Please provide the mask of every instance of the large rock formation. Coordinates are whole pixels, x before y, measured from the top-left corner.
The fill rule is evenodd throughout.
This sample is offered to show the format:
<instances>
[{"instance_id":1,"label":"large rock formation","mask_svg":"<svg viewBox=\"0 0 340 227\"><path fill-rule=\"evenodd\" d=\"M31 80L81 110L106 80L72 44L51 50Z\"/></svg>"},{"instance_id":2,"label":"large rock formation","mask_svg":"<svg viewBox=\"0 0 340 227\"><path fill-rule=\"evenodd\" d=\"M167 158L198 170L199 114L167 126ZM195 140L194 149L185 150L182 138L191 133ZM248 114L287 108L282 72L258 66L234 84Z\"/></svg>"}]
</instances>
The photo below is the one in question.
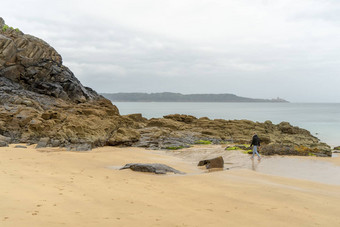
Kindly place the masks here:
<instances>
[{"instance_id":1,"label":"large rock formation","mask_svg":"<svg viewBox=\"0 0 340 227\"><path fill-rule=\"evenodd\" d=\"M62 64L62 58L55 49L41 39L23 33L17 29L4 27L4 20L0 18L0 43L0 135L7 137L6 141L14 142L37 143L42 139L40 145L45 146L67 146L71 144L89 144L89 147L101 145L105 145L107 140L115 133L124 121L119 115L118 109L107 100L91 89L83 86L70 70Z\"/></svg>"},{"instance_id":2,"label":"large rock formation","mask_svg":"<svg viewBox=\"0 0 340 227\"><path fill-rule=\"evenodd\" d=\"M320 142L306 130L295 127L286 122L275 125L270 122L260 123L243 120L229 120L198 118L192 116L175 114L156 119L145 119L139 113L120 117L118 109L109 101L91 89L83 86L68 68L62 64L62 58L57 51L44 41L33 36L25 34L18 30L6 26L4 21L0 17L0 147L14 142L29 143L37 143L38 147L55 146L67 147L74 150L86 150L96 146L111 145L122 145L146 147L154 149L173 148L182 148L194 143L199 140L206 140L216 143L226 142L249 143L253 132L256 131L264 144L275 144L295 146L304 146L322 154L330 155L330 147Z\"/></svg>"}]
</instances>

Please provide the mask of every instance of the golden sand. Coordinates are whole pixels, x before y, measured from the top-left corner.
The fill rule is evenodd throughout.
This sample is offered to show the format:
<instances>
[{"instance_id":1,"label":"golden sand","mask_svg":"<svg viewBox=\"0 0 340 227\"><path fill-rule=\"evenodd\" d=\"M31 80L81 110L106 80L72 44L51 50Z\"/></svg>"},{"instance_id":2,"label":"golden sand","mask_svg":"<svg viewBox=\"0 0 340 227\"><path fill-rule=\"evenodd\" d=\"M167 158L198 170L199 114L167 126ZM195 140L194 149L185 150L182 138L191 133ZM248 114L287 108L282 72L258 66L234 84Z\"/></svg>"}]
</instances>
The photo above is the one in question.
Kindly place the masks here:
<instances>
[{"instance_id":1,"label":"golden sand","mask_svg":"<svg viewBox=\"0 0 340 227\"><path fill-rule=\"evenodd\" d=\"M0 226L166 226L300 226L340 226L340 186L268 175L245 169L235 169L224 171L207 172L197 168L194 163L159 151L153 151L137 148L102 147L89 152L69 152L58 149L54 149L14 148L12 144L10 147L0 148ZM189 174L183 175L168 174L163 175L135 172L129 170L117 170L117 168L131 162L152 163L164 163ZM340 158L324 159L340 166Z\"/></svg>"}]
</instances>

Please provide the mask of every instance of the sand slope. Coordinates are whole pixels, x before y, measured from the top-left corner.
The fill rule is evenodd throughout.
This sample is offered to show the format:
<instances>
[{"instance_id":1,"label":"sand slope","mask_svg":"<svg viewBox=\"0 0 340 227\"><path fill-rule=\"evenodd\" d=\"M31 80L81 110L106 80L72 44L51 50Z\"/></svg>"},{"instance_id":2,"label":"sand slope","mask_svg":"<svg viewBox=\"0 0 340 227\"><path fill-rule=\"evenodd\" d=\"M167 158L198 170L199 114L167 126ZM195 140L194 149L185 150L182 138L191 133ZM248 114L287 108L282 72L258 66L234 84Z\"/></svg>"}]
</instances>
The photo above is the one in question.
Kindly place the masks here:
<instances>
[{"instance_id":1,"label":"sand slope","mask_svg":"<svg viewBox=\"0 0 340 227\"><path fill-rule=\"evenodd\" d=\"M340 226L340 186L329 185L262 174L247 169L239 169L206 173L190 162L158 151L149 151L137 148L117 148L109 147L99 148L89 152L69 152L56 149L23 149L11 147L7 148L0 148L0 226ZM157 175L126 170L119 171L116 168L130 162L163 163L188 173L187 175Z\"/></svg>"}]
</instances>

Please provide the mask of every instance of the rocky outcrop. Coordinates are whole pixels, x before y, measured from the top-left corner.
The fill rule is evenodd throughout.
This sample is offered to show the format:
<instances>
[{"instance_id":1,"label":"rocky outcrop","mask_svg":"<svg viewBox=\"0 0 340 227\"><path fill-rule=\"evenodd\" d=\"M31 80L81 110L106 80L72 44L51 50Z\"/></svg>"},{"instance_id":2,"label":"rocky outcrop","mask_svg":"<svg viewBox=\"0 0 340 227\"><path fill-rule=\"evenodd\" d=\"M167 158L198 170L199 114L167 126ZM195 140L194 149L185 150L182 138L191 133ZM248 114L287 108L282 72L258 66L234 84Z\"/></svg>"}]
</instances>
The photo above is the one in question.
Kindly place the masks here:
<instances>
[{"instance_id":1,"label":"rocky outcrop","mask_svg":"<svg viewBox=\"0 0 340 227\"><path fill-rule=\"evenodd\" d=\"M186 147L191 144L194 144L201 140L206 141L211 141L212 144L229 143L246 144L250 145L251 139L255 130L261 139L261 144L264 148L267 144L297 147L303 146L309 149L308 153L318 153L331 156L331 148L326 144L322 143L308 131L291 125L287 121L276 125L269 121L262 123L245 120L230 120L216 119L212 120L208 118L198 118L188 115L172 114L160 119L152 119L144 121L145 127L135 129L140 135L140 140L132 144L135 146L148 147L153 149L180 148ZM304 152L298 152L295 154L304 154Z\"/></svg>"},{"instance_id":2,"label":"rocky outcrop","mask_svg":"<svg viewBox=\"0 0 340 227\"><path fill-rule=\"evenodd\" d=\"M130 164L127 164L119 170L128 169L130 169L134 171L145 172L149 172L159 174L166 174L167 172L171 172L177 174L184 174L184 173L173 168L164 164L160 164L156 163L152 164L132 163L128 163Z\"/></svg>"},{"instance_id":3,"label":"rocky outcrop","mask_svg":"<svg viewBox=\"0 0 340 227\"><path fill-rule=\"evenodd\" d=\"M50 146L64 146L85 144L90 147L106 145L108 139L112 137L120 127L129 125L129 121L124 118L120 117L118 109L109 101L101 96L91 89L83 86L70 70L62 64L62 58L57 51L44 41L15 29L8 28L0 30L0 134L8 138L5 142L38 143L39 147ZM4 22L1 18L0 23L4 26Z\"/></svg>"}]
</instances>

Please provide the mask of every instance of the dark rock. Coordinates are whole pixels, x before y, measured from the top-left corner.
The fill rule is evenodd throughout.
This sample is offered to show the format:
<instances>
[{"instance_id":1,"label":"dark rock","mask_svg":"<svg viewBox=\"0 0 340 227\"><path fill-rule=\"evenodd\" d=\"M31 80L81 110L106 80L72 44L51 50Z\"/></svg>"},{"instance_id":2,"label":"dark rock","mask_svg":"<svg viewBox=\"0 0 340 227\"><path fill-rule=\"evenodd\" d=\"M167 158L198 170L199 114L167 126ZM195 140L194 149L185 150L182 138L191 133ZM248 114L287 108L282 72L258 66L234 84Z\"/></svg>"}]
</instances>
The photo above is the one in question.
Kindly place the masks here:
<instances>
[{"instance_id":1,"label":"dark rock","mask_svg":"<svg viewBox=\"0 0 340 227\"><path fill-rule=\"evenodd\" d=\"M67 147L67 150L70 151L88 151L92 150L92 145L90 144L86 144L87 143L83 144L73 144Z\"/></svg>"},{"instance_id":2,"label":"dark rock","mask_svg":"<svg viewBox=\"0 0 340 227\"><path fill-rule=\"evenodd\" d=\"M50 138L46 137L45 138L41 138L38 143L36 147L37 148L42 148L47 147L50 140Z\"/></svg>"},{"instance_id":3,"label":"dark rock","mask_svg":"<svg viewBox=\"0 0 340 227\"><path fill-rule=\"evenodd\" d=\"M60 140L55 139L51 139L51 142L50 142L53 148L54 147L59 147L61 144Z\"/></svg>"},{"instance_id":4,"label":"dark rock","mask_svg":"<svg viewBox=\"0 0 340 227\"><path fill-rule=\"evenodd\" d=\"M340 152L340 146L337 146L332 149L336 150L339 150Z\"/></svg>"},{"instance_id":5,"label":"dark rock","mask_svg":"<svg viewBox=\"0 0 340 227\"><path fill-rule=\"evenodd\" d=\"M0 147L8 147L8 144L4 141L0 141Z\"/></svg>"},{"instance_id":6,"label":"dark rock","mask_svg":"<svg viewBox=\"0 0 340 227\"><path fill-rule=\"evenodd\" d=\"M9 137L5 137L7 136L0 135L0 141L6 142L7 143L11 143L11 140L13 140Z\"/></svg>"},{"instance_id":7,"label":"dark rock","mask_svg":"<svg viewBox=\"0 0 340 227\"><path fill-rule=\"evenodd\" d=\"M13 148L28 148L26 146L18 145L17 145Z\"/></svg>"},{"instance_id":8,"label":"dark rock","mask_svg":"<svg viewBox=\"0 0 340 227\"><path fill-rule=\"evenodd\" d=\"M207 169L218 168L224 168L224 161L222 156L219 156L219 157L211 159L203 160L198 163L198 166L206 166Z\"/></svg>"},{"instance_id":9,"label":"dark rock","mask_svg":"<svg viewBox=\"0 0 340 227\"><path fill-rule=\"evenodd\" d=\"M150 172L158 174L165 174L168 172L172 172L176 174L184 174L184 173L173 168L164 164L157 164L159 163L151 164L132 163L128 163L130 164L127 164L119 170L128 169L128 168L134 171L145 172Z\"/></svg>"},{"instance_id":10,"label":"dark rock","mask_svg":"<svg viewBox=\"0 0 340 227\"><path fill-rule=\"evenodd\" d=\"M9 137L7 137L0 135L0 147L7 147L10 142L11 142L11 138ZM1 127L0 129L1 131Z\"/></svg>"}]
</instances>

